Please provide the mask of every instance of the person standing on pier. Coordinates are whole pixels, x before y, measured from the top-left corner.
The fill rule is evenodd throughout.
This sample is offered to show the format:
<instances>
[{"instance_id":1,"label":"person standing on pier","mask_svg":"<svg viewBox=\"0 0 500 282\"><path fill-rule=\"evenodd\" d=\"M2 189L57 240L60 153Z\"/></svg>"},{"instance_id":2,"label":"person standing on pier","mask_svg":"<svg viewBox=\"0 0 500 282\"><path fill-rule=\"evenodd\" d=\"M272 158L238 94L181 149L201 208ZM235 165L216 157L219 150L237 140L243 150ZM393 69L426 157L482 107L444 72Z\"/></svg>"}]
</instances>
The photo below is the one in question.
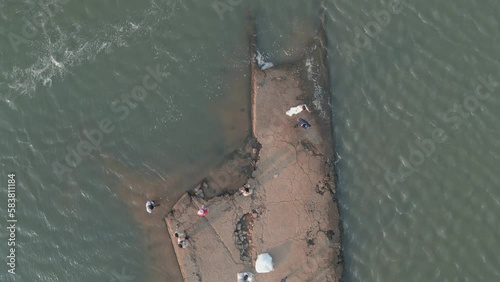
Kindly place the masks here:
<instances>
[{"instance_id":1,"label":"person standing on pier","mask_svg":"<svg viewBox=\"0 0 500 282\"><path fill-rule=\"evenodd\" d=\"M148 213L152 213L152 212L155 207L160 205L161 204L157 204L153 201L149 200L146 203L146 209Z\"/></svg>"}]
</instances>

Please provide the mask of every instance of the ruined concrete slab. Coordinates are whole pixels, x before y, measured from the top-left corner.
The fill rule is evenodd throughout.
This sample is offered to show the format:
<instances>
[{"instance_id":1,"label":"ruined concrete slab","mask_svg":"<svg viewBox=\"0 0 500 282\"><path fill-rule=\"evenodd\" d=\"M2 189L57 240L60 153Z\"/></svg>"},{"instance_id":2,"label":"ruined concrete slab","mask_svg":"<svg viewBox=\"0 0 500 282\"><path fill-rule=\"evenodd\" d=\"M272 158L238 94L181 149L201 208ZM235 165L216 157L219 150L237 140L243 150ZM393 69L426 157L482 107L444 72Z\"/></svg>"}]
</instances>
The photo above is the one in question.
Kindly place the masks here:
<instances>
[{"instance_id":1,"label":"ruined concrete slab","mask_svg":"<svg viewBox=\"0 0 500 282\"><path fill-rule=\"evenodd\" d=\"M175 205L172 212L168 214L165 220L170 234L174 234L177 225L183 231L189 236L190 247L184 249L177 247L177 241L173 242L182 273L185 281L234 281L237 273L245 270L249 270L249 265L245 266L240 260L239 253L234 243L233 234L234 228L238 219L245 213L243 211L244 205L239 208L235 208L234 198L230 196L222 197L216 197L209 201L209 214L205 217L199 217L196 213L199 208L202 204L200 199L193 198L187 192ZM251 202L247 201L247 209Z\"/></svg>"},{"instance_id":2,"label":"ruined concrete slab","mask_svg":"<svg viewBox=\"0 0 500 282\"><path fill-rule=\"evenodd\" d=\"M321 114L321 108L328 109L325 97L312 95L318 85L309 86L305 76L314 75L313 71L320 71L321 67L317 58L312 55L296 65L284 66L262 71L254 70L254 108L253 123L255 136L262 146L254 177L257 183L253 200L253 208L257 209L259 216L255 221L252 235L254 239L254 255L265 252L274 257L275 269L272 273L258 275L259 281L278 281L285 276L289 277L288 281L338 281L341 275L341 251L338 208L334 200L334 173L332 165L333 152L330 114ZM312 112L304 111L291 117L284 115L287 110L304 102L307 103ZM312 127L307 129L293 127L299 117L311 122Z\"/></svg>"},{"instance_id":3,"label":"ruined concrete slab","mask_svg":"<svg viewBox=\"0 0 500 282\"><path fill-rule=\"evenodd\" d=\"M236 273L244 271L254 272L254 264L258 254L267 252L274 258L275 271L264 274L256 274L255 281L279 281L288 275L288 282L319 281L340 281L342 266L338 208L336 203L331 124L328 101L328 75L324 60L325 56L324 40L318 36L306 52L302 60L292 64L275 67L262 71L252 64L252 131L259 144L257 167L248 181L254 192L251 196L245 197L239 193L222 195L203 201L210 209L207 217L197 217L196 212L203 200L185 194L166 218L169 233L173 234L176 223L190 235L191 246L186 249L176 248L176 253L185 281L224 282L236 281ZM285 114L289 108L305 103L312 112L304 111L291 117ZM294 127L299 117L307 120L312 124L311 128Z\"/></svg>"}]
</instances>

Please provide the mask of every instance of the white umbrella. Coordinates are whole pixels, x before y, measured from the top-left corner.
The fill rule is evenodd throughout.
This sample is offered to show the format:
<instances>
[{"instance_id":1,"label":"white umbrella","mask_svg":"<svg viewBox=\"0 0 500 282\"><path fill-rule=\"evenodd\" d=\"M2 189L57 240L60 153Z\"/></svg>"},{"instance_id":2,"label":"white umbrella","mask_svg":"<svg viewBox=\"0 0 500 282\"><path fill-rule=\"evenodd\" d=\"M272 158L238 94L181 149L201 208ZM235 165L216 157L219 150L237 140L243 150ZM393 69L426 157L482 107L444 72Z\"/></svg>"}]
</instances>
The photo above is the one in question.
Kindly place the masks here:
<instances>
[{"instance_id":1,"label":"white umbrella","mask_svg":"<svg viewBox=\"0 0 500 282\"><path fill-rule=\"evenodd\" d=\"M256 272L259 273L266 273L270 272L274 270L273 265L272 258L268 253L264 253L259 255L258 256L255 265Z\"/></svg>"}]
</instances>

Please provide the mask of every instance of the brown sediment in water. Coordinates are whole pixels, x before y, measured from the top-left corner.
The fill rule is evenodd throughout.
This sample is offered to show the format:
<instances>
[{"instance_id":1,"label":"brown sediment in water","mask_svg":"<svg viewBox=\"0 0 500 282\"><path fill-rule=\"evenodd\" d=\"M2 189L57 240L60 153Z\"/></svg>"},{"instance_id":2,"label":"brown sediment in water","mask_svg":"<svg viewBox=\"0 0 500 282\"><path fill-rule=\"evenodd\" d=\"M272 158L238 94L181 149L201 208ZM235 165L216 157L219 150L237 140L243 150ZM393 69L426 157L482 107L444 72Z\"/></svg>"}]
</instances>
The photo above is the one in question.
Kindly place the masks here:
<instances>
[{"instance_id":1,"label":"brown sediment in water","mask_svg":"<svg viewBox=\"0 0 500 282\"><path fill-rule=\"evenodd\" d=\"M193 163L183 164L178 171L173 171L167 174L161 171L153 171L143 166L132 167L119 160L110 154L100 154L106 166L105 172L107 176L105 177L106 185L116 193L128 212L142 231L142 237L140 241L144 243L144 264L148 275L144 281L183 281L172 246L170 236L165 230L164 216L171 210L175 200L181 197L183 193L178 187L192 187L195 179L201 179L207 175L211 166L213 159L209 158ZM160 206L156 207L151 215L147 213L145 207L146 200L156 199Z\"/></svg>"},{"instance_id":2,"label":"brown sediment in water","mask_svg":"<svg viewBox=\"0 0 500 282\"><path fill-rule=\"evenodd\" d=\"M228 98L223 98L212 111L223 128L223 141L224 157L218 156L221 152L213 152L194 162L179 164L177 171L170 171L166 173L153 164L147 165L138 165L139 168L130 166L109 153L101 154L101 158L105 163L107 177L105 177L107 186L117 193L118 198L122 201L128 212L142 231L144 246L144 263L148 275L145 281L182 281L182 276L172 247L170 235L165 230L164 216L171 210L175 200L181 198L185 191L194 187L201 181L210 184L205 193L208 198L225 193L230 193L245 183L254 170L255 156L251 151L252 145L256 142L250 137L249 90L249 82L242 74L248 78L251 73L241 68L226 75L231 82L228 88L230 92ZM145 202L151 199L160 199L160 206L155 208L152 214L146 213Z\"/></svg>"},{"instance_id":3,"label":"brown sediment in water","mask_svg":"<svg viewBox=\"0 0 500 282\"><path fill-rule=\"evenodd\" d=\"M209 180L207 191L213 191L209 198L186 194L178 201L165 219L169 233L173 234L177 225L189 235L190 247L184 249L178 248L176 240L172 242L185 281L234 281L238 272L249 271L255 274L254 265L258 254L267 252L273 257L275 270L269 273L256 275L256 281L279 281L287 275L289 282L300 281L340 281L343 268L340 235L340 219L336 199L335 178L331 118L328 101L329 82L326 61L326 40L324 31L321 27L306 49L302 58L296 62L262 71L252 62L251 69L252 137L244 149L254 170L250 173L241 173L239 165L223 166L212 175L225 175L225 185ZM245 180L253 190L253 194L247 197L235 192L235 188L244 184L235 185L232 175L239 175L239 181ZM306 103L312 112L305 111L292 117L285 115L288 108ZM307 129L293 127L299 116L308 120L313 126ZM203 203L210 208L206 217L198 217L195 212ZM251 57L256 52L255 31L251 30ZM217 190L210 187L214 184L220 184Z\"/></svg>"},{"instance_id":4,"label":"brown sediment in water","mask_svg":"<svg viewBox=\"0 0 500 282\"><path fill-rule=\"evenodd\" d=\"M188 162L179 164L179 170L166 172L156 169L154 164L143 164L133 167L109 153L104 153L100 156L105 165L106 180L106 186L115 192L137 225L142 231L142 237L140 241L144 242L144 263L147 273L146 281L182 281L182 277L171 242L170 234L165 231L164 217L172 208L175 200L180 198L188 190L196 186L197 182L203 181L210 184L210 188L205 190L207 197L211 197L232 191L239 185L244 184L253 170L251 148L253 140L239 136L243 141L238 142L247 144L222 157L218 158L208 154L204 159L199 159L195 162ZM157 199L161 206L156 207L151 215L147 213L145 207L146 200ZM231 147L238 143L237 138L240 133L249 131L248 126L246 129L231 136L230 141L225 146L225 150L231 150ZM232 166L228 167L228 161ZM237 100L232 102L237 104ZM233 170L232 167L239 168Z\"/></svg>"},{"instance_id":5,"label":"brown sediment in water","mask_svg":"<svg viewBox=\"0 0 500 282\"><path fill-rule=\"evenodd\" d=\"M228 89L226 94L216 103L212 104L211 112L213 113L223 128L223 141L224 153L230 153L236 149L244 146L245 137L250 136L250 120L249 83L248 78L250 75L250 70L234 69L229 73L224 76L224 80L228 82Z\"/></svg>"},{"instance_id":6,"label":"brown sediment in water","mask_svg":"<svg viewBox=\"0 0 500 282\"><path fill-rule=\"evenodd\" d=\"M240 59L245 57L249 52L249 45L248 39L243 34L242 38L246 38L248 40L238 40L240 43L233 47L233 51L226 51L231 54L225 63L226 67L221 72L222 80L224 84L220 97L214 97L210 100L216 100L216 102L211 104L211 111L217 119L223 129L222 132L224 154L232 154L235 149L244 147L248 136L251 136L250 129L250 83L249 79L250 75L250 70L248 62Z\"/></svg>"}]
</instances>

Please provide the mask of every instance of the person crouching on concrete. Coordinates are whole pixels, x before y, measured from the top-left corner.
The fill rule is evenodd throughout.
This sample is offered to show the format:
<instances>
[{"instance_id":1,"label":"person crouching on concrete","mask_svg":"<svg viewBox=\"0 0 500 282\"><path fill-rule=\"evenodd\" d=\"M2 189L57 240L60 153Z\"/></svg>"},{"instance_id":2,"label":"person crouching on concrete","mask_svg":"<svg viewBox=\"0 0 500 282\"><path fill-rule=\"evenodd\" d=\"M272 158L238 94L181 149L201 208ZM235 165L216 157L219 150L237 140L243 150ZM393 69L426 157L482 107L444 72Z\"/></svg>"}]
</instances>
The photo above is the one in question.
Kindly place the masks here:
<instances>
[{"instance_id":1,"label":"person crouching on concrete","mask_svg":"<svg viewBox=\"0 0 500 282\"><path fill-rule=\"evenodd\" d=\"M201 217L203 217L207 215L208 211L208 207L205 206L205 205L201 205L203 206L198 210L197 215Z\"/></svg>"},{"instance_id":2,"label":"person crouching on concrete","mask_svg":"<svg viewBox=\"0 0 500 282\"><path fill-rule=\"evenodd\" d=\"M241 188L240 187L240 191L243 195L244 196L248 196L252 194L253 194L253 188L252 190L248 184L246 185Z\"/></svg>"},{"instance_id":3,"label":"person crouching on concrete","mask_svg":"<svg viewBox=\"0 0 500 282\"><path fill-rule=\"evenodd\" d=\"M188 239L182 239L182 241L179 237L178 239L178 244L179 248L187 248L189 245L189 243Z\"/></svg>"},{"instance_id":4,"label":"person crouching on concrete","mask_svg":"<svg viewBox=\"0 0 500 282\"><path fill-rule=\"evenodd\" d=\"M302 118L299 118L298 121L298 123L294 126L295 128L299 126L306 129L311 127L311 124L306 120Z\"/></svg>"},{"instance_id":5,"label":"person crouching on concrete","mask_svg":"<svg viewBox=\"0 0 500 282\"><path fill-rule=\"evenodd\" d=\"M180 231L177 224L174 234L174 235L177 239L178 244L179 248L185 248L189 246L188 236L186 236L185 232Z\"/></svg>"},{"instance_id":6,"label":"person crouching on concrete","mask_svg":"<svg viewBox=\"0 0 500 282\"><path fill-rule=\"evenodd\" d=\"M183 232L179 230L179 226L177 225L175 230L174 235L177 238L184 238L185 236L185 232Z\"/></svg>"},{"instance_id":7,"label":"person crouching on concrete","mask_svg":"<svg viewBox=\"0 0 500 282\"><path fill-rule=\"evenodd\" d=\"M189 246L189 242L188 239L190 239L186 236L182 236L184 237L178 237L177 239L179 248L184 249L182 248L187 248Z\"/></svg>"}]
</instances>

